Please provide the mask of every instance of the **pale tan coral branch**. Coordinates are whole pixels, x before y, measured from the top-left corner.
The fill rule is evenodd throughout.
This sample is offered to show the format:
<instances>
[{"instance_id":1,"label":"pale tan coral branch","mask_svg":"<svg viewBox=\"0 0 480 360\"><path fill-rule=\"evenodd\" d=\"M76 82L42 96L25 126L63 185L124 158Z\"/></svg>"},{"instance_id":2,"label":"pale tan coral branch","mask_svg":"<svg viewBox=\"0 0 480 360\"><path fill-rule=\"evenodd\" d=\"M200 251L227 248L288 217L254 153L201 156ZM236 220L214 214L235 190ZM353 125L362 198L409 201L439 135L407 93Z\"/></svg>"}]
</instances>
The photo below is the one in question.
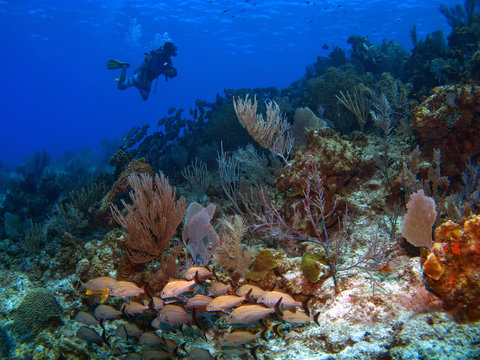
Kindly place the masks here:
<instances>
[{"instance_id":1,"label":"pale tan coral branch","mask_svg":"<svg viewBox=\"0 0 480 360\"><path fill-rule=\"evenodd\" d=\"M247 96L243 99L233 99L233 103L236 114L240 122L246 129L252 138L262 147L269 150L274 154L280 156L284 161L288 163L286 159L293 145L293 140L290 134L290 125L284 116L281 115L279 106L273 101L266 101L266 120L261 114L257 114L257 104L256 96L253 101Z\"/></svg>"}]
</instances>

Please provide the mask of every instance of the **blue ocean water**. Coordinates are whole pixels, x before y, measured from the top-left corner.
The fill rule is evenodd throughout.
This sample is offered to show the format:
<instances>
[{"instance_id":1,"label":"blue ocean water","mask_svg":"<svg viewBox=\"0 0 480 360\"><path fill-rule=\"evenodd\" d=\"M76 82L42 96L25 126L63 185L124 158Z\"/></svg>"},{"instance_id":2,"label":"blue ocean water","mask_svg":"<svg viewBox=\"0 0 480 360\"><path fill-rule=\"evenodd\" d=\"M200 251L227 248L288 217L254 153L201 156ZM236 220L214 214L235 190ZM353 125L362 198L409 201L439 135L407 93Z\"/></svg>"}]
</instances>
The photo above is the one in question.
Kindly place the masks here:
<instances>
[{"instance_id":1,"label":"blue ocean water","mask_svg":"<svg viewBox=\"0 0 480 360\"><path fill-rule=\"evenodd\" d=\"M458 1L433 0L381 1L298 0L282 1L250 0L237 1L225 0L156 1L138 0L78 0L74 1L44 0L0 0L1 67L2 71L0 105L0 160L10 165L17 164L35 151L46 150L58 159L66 150L98 145L103 138L119 137L135 125L153 124L172 107L192 107L196 98L212 100L226 88L285 87L302 76L306 67L320 55L326 56L336 45L348 51L347 38L354 33L364 36L376 45L384 39L396 41L407 49L411 49L410 30L416 24L420 38L435 30L449 31L449 27L439 9L441 3L451 6ZM158 46L163 32L168 32L178 47L178 56L173 60L179 76L167 82L159 81L156 92L145 103L136 90L118 91L113 80L119 72L106 70L106 61L111 58L124 60L135 66L143 60L144 53Z\"/></svg>"}]
</instances>

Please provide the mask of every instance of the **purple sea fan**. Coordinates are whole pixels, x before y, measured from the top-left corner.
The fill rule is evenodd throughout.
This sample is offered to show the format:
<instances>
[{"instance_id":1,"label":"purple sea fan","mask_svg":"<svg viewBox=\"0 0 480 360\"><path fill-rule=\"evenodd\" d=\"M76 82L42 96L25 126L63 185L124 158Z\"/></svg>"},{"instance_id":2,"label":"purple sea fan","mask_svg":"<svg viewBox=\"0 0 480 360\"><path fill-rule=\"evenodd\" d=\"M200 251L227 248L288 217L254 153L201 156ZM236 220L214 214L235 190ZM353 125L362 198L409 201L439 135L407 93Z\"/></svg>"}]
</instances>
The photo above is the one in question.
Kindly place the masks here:
<instances>
[{"instance_id":1,"label":"purple sea fan","mask_svg":"<svg viewBox=\"0 0 480 360\"><path fill-rule=\"evenodd\" d=\"M437 214L435 207L435 202L433 198L426 196L423 190L418 190L417 192L412 194L407 204L407 212L404 217L401 232L408 242L415 246L425 246L432 250L432 230Z\"/></svg>"},{"instance_id":2,"label":"purple sea fan","mask_svg":"<svg viewBox=\"0 0 480 360\"><path fill-rule=\"evenodd\" d=\"M204 208L199 204L195 202L189 205L186 212L184 230L182 235L184 244L188 249L196 265L204 265L208 263L211 257L215 252L220 242L219 237L210 222L212 220L215 210L215 204L210 204Z\"/></svg>"}]
</instances>

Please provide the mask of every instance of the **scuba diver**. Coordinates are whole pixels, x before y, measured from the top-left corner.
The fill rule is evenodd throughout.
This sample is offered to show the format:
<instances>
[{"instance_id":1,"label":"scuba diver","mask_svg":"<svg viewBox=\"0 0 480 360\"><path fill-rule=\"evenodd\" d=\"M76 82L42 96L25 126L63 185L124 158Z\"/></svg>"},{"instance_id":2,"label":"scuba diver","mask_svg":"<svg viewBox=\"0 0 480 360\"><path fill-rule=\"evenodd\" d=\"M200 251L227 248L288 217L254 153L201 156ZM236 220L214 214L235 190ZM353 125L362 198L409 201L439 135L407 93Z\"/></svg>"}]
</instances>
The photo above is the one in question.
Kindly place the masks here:
<instances>
[{"instance_id":1,"label":"scuba diver","mask_svg":"<svg viewBox=\"0 0 480 360\"><path fill-rule=\"evenodd\" d=\"M113 59L110 59L107 63L107 68L113 70L122 68L120 76L116 79L118 90L124 90L133 86L139 90L143 100L147 100L151 89L152 82L163 74L166 82L169 78L173 78L177 76L177 71L172 64L171 56L177 56L177 46L174 45L171 39L168 38L158 49L145 53L146 56L143 62L134 71L132 76L126 79L126 71L129 66L128 63Z\"/></svg>"}]
</instances>

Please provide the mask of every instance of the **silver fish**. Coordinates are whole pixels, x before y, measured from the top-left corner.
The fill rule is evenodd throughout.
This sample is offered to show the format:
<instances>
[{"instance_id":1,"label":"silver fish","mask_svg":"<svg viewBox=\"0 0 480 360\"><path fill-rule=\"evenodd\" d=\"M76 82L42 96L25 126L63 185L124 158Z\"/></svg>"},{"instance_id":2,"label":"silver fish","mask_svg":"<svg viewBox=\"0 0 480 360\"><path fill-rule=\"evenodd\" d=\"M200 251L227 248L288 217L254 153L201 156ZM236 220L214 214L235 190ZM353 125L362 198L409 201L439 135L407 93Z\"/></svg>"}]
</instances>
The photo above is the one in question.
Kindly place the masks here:
<instances>
[{"instance_id":1,"label":"silver fish","mask_svg":"<svg viewBox=\"0 0 480 360\"><path fill-rule=\"evenodd\" d=\"M195 309L201 311L205 310L206 309L208 304L214 299L210 297L202 294L197 294L193 297L188 299L186 305L185 303L185 308L190 310Z\"/></svg>"},{"instance_id":2,"label":"silver fish","mask_svg":"<svg viewBox=\"0 0 480 360\"><path fill-rule=\"evenodd\" d=\"M242 285L238 290L237 288L236 294L239 296L246 296L248 293L251 298L256 300L257 299L266 292L265 291L259 287L254 285L246 284L247 285Z\"/></svg>"},{"instance_id":3,"label":"silver fish","mask_svg":"<svg viewBox=\"0 0 480 360\"><path fill-rule=\"evenodd\" d=\"M195 284L195 280L188 281L184 280L170 280L165 286L162 291L160 297L163 299L180 296L181 294L185 292L190 291L191 287Z\"/></svg>"},{"instance_id":4,"label":"silver fish","mask_svg":"<svg viewBox=\"0 0 480 360\"><path fill-rule=\"evenodd\" d=\"M232 288L233 287L229 284L227 284L217 281L212 281L212 282L210 286L210 290L214 296L218 296L223 295L230 291Z\"/></svg>"},{"instance_id":5,"label":"silver fish","mask_svg":"<svg viewBox=\"0 0 480 360\"><path fill-rule=\"evenodd\" d=\"M94 330L85 326L81 326L78 330L76 334L77 337L85 341L90 344L93 344L102 345L103 343L102 337Z\"/></svg>"},{"instance_id":6,"label":"silver fish","mask_svg":"<svg viewBox=\"0 0 480 360\"><path fill-rule=\"evenodd\" d=\"M117 327L117 335L125 339L132 338L138 338L143 334L143 330L139 329L137 325L132 323L128 323L124 324L121 324L121 325Z\"/></svg>"},{"instance_id":7,"label":"silver fish","mask_svg":"<svg viewBox=\"0 0 480 360\"><path fill-rule=\"evenodd\" d=\"M208 305L206 309L208 311L224 311L228 309L236 306L245 300L245 298L243 297L238 296L234 295L222 295L213 299Z\"/></svg>"},{"instance_id":8,"label":"silver fish","mask_svg":"<svg viewBox=\"0 0 480 360\"><path fill-rule=\"evenodd\" d=\"M255 334L249 331L245 330L237 330L228 334L220 340L221 347L222 346L238 346L246 344L254 341L260 337L260 334Z\"/></svg>"},{"instance_id":9,"label":"silver fish","mask_svg":"<svg viewBox=\"0 0 480 360\"><path fill-rule=\"evenodd\" d=\"M201 281L211 278L215 275L214 274L213 272L204 267L197 266L193 266L187 270L183 276L185 280L192 280L197 279Z\"/></svg>"},{"instance_id":10,"label":"silver fish","mask_svg":"<svg viewBox=\"0 0 480 360\"><path fill-rule=\"evenodd\" d=\"M257 299L257 303L262 303L269 307L273 308L281 298L282 300L281 305L283 309L284 308L293 309L297 307L302 307L302 303L297 301L291 296L285 293L277 291L266 291Z\"/></svg>"},{"instance_id":11,"label":"silver fish","mask_svg":"<svg viewBox=\"0 0 480 360\"><path fill-rule=\"evenodd\" d=\"M303 311L298 310L294 312L289 310L285 310L281 316L282 320L294 324L305 324L309 323L313 321L313 318L308 315Z\"/></svg>"},{"instance_id":12,"label":"silver fish","mask_svg":"<svg viewBox=\"0 0 480 360\"><path fill-rule=\"evenodd\" d=\"M214 360L214 358L210 353L209 351L201 348L191 348L186 359L189 360Z\"/></svg>"},{"instance_id":13,"label":"silver fish","mask_svg":"<svg viewBox=\"0 0 480 360\"><path fill-rule=\"evenodd\" d=\"M118 318L121 316L121 312L113 307L113 306L101 304L96 307L94 311L94 315L97 320L109 320Z\"/></svg>"},{"instance_id":14,"label":"silver fish","mask_svg":"<svg viewBox=\"0 0 480 360\"><path fill-rule=\"evenodd\" d=\"M161 339L156 333L150 332L145 332L140 336L139 341L139 345L153 346L162 344L162 340Z\"/></svg>"},{"instance_id":15,"label":"silver fish","mask_svg":"<svg viewBox=\"0 0 480 360\"><path fill-rule=\"evenodd\" d=\"M81 323L85 325L88 325L95 326L99 324L97 319L91 314L83 311L81 311L76 315L74 320Z\"/></svg>"},{"instance_id":16,"label":"silver fish","mask_svg":"<svg viewBox=\"0 0 480 360\"><path fill-rule=\"evenodd\" d=\"M166 323L172 326L191 323L192 319L191 315L186 312L182 306L169 304L164 306L158 313L157 318L160 322Z\"/></svg>"},{"instance_id":17,"label":"silver fish","mask_svg":"<svg viewBox=\"0 0 480 360\"><path fill-rule=\"evenodd\" d=\"M258 320L263 319L267 317L271 314L275 312L275 308L270 308L260 305L243 305L233 310L226 318L227 323L250 324Z\"/></svg>"},{"instance_id":18,"label":"silver fish","mask_svg":"<svg viewBox=\"0 0 480 360\"><path fill-rule=\"evenodd\" d=\"M143 357L143 360L163 360L174 359L173 354L171 354L163 350L160 350L148 349L146 350L142 350L141 353Z\"/></svg>"},{"instance_id":19,"label":"silver fish","mask_svg":"<svg viewBox=\"0 0 480 360\"><path fill-rule=\"evenodd\" d=\"M140 302L130 301L132 302L122 304L121 309L121 311L123 311L128 315L132 316L136 314L139 314L149 309L149 307L150 306L139 303Z\"/></svg>"},{"instance_id":20,"label":"silver fish","mask_svg":"<svg viewBox=\"0 0 480 360\"><path fill-rule=\"evenodd\" d=\"M127 281L118 281L118 282L111 287L110 287L109 291L109 295L112 296L120 297L124 299L131 297L134 297L144 293L144 290L136 285L135 283Z\"/></svg>"}]
</instances>

